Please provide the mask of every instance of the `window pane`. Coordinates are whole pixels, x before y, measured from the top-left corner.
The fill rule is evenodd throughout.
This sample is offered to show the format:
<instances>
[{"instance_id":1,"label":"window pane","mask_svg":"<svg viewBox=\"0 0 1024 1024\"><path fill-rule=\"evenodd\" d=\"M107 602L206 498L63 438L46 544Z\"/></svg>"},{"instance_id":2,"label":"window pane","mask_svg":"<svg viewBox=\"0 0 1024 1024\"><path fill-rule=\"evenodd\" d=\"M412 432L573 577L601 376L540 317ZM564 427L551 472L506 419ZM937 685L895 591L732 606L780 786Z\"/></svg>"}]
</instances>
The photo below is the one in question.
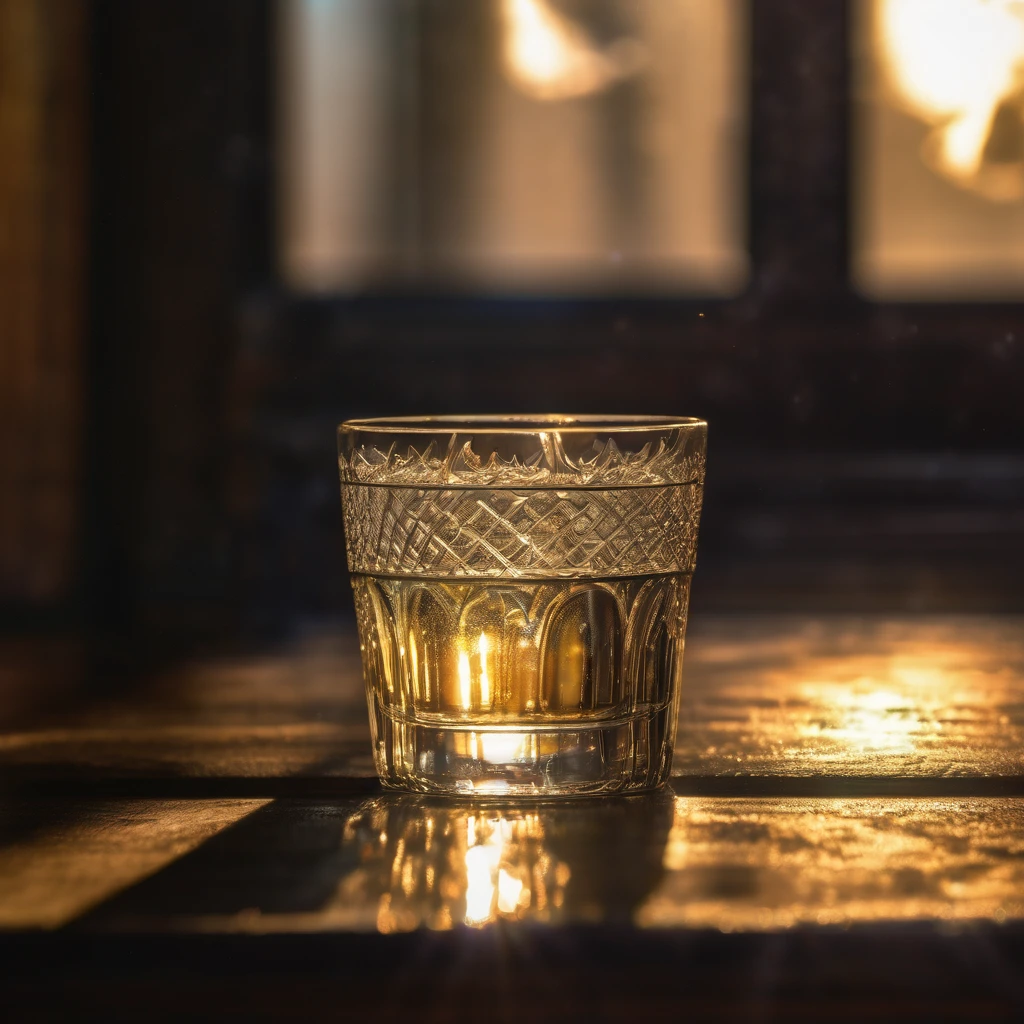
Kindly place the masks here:
<instances>
[{"instance_id":1,"label":"window pane","mask_svg":"<svg viewBox=\"0 0 1024 1024\"><path fill-rule=\"evenodd\" d=\"M856 67L860 101L856 150L853 264L857 285L874 297L979 299L1020 296L1024 285L1024 4L1010 0L857 0Z\"/></svg>"},{"instance_id":2,"label":"window pane","mask_svg":"<svg viewBox=\"0 0 1024 1024\"><path fill-rule=\"evenodd\" d=\"M286 281L296 288L348 292L370 287L453 287L481 292L587 293L595 290L730 293L743 286L746 275L744 185L746 57L743 0L303 0L281 0L281 264Z\"/></svg>"}]
</instances>

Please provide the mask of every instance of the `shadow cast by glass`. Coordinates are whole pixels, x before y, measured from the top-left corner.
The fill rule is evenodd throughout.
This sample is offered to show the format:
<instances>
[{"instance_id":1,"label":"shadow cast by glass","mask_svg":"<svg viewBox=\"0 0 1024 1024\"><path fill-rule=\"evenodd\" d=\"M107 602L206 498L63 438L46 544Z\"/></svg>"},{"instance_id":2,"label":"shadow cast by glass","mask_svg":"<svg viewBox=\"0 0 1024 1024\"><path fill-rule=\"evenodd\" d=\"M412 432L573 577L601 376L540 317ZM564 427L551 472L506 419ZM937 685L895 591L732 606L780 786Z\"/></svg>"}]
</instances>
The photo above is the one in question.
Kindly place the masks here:
<instances>
[{"instance_id":1,"label":"shadow cast by glass","mask_svg":"<svg viewBox=\"0 0 1024 1024\"><path fill-rule=\"evenodd\" d=\"M77 923L81 928L145 930L153 920L170 920L215 931L264 933L340 926L357 931L397 932L518 921L545 923L628 923L663 878L662 858L673 820L674 798L668 792L613 799L540 803L502 802L462 805L416 796L383 795L363 802L278 800L258 809L156 874L108 900Z\"/></svg>"}]
</instances>

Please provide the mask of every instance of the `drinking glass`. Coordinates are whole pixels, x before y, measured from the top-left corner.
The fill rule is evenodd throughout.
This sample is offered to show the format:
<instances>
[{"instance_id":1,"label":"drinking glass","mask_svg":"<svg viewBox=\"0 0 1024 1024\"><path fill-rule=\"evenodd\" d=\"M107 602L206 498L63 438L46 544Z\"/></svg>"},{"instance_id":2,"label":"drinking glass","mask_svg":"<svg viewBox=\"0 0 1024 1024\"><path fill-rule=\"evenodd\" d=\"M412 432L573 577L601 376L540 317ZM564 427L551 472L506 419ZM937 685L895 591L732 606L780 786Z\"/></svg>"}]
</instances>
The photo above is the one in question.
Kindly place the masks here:
<instances>
[{"instance_id":1,"label":"drinking glass","mask_svg":"<svg viewBox=\"0 0 1024 1024\"><path fill-rule=\"evenodd\" d=\"M684 640L705 472L706 423L695 418L542 415L349 420L339 427L339 462L348 564L352 577L376 768L385 787L444 795L568 796L644 790L660 786L669 775L676 726Z\"/></svg>"}]
</instances>

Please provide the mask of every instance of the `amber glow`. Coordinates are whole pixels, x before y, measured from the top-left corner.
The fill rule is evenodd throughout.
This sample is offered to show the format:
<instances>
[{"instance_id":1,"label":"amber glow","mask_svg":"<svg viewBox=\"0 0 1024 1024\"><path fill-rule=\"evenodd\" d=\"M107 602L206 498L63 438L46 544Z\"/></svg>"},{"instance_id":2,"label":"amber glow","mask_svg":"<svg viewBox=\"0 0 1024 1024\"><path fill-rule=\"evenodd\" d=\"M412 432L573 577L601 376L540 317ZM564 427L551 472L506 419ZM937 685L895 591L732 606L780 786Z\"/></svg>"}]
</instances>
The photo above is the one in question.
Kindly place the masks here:
<instances>
[{"instance_id":1,"label":"amber glow","mask_svg":"<svg viewBox=\"0 0 1024 1024\"><path fill-rule=\"evenodd\" d=\"M492 816L468 816L465 820L465 923L476 928L500 918L545 917L549 903L561 904L561 893L571 874L567 866L554 860L543 848L544 830L539 814L530 813L508 816L500 813ZM462 816L452 812L453 820Z\"/></svg>"},{"instance_id":2,"label":"amber glow","mask_svg":"<svg viewBox=\"0 0 1024 1024\"><path fill-rule=\"evenodd\" d=\"M762 616L706 618L691 641L673 784L692 792L710 776L727 796L705 797L661 794L624 800L452 803L388 794L315 809L327 822L345 820L339 847L334 825L313 833L316 878L336 886L323 901L268 906L263 912L212 909L186 924L206 931L403 931L512 920L623 924L743 930L880 921L1024 922L1024 799L1000 791L1016 792L1024 766L1024 616L875 617ZM40 899L51 900L43 925L66 923L112 895L107 849L129 857L114 889L135 884L166 864L166 838L200 813L189 801L103 801L101 825L80 838L90 856L68 860L68 828L29 835L0 856L0 888L11 927L38 927ZM10 733L0 749L21 764L51 763L54 744L85 743L96 757L110 758L111 745L168 752L200 741L235 747L281 737L283 726L143 724L134 716L99 728ZM183 678L180 699L238 699L239 667L215 666ZM194 841L200 844L264 802L208 800ZM254 661L245 693L270 702L294 675L293 660L272 664ZM298 813L279 800L255 835L285 834ZM336 750L343 734L288 727L285 736ZM313 693L332 693L337 681L330 671L317 686ZM478 651L479 624L467 636Z\"/></svg>"},{"instance_id":3,"label":"amber glow","mask_svg":"<svg viewBox=\"0 0 1024 1024\"><path fill-rule=\"evenodd\" d=\"M622 39L606 51L597 50L579 26L549 6L546 0L503 0L502 9L505 35L504 62L506 73L511 82L533 99L549 101L569 99L599 92L615 82L634 73L643 62L643 53L639 43Z\"/></svg>"},{"instance_id":4,"label":"amber glow","mask_svg":"<svg viewBox=\"0 0 1024 1024\"><path fill-rule=\"evenodd\" d=\"M475 817L469 816L467 823L467 847L464 859L466 874L465 899L466 903L465 922L471 925L480 925L492 919L495 893L495 877L505 841L500 827L490 829L481 840L477 834Z\"/></svg>"},{"instance_id":5,"label":"amber glow","mask_svg":"<svg viewBox=\"0 0 1024 1024\"><path fill-rule=\"evenodd\" d=\"M801 726L805 736L812 741L821 740L828 744L827 760L840 762L850 756L873 759L881 769L887 755L909 755L933 742L941 727L940 719L943 707L956 703L964 677L953 669L948 651L923 650L901 653L887 660L851 658L846 666L836 665L838 678L812 678L801 683L799 689L802 697L814 706L823 708L824 714L812 716Z\"/></svg>"},{"instance_id":6,"label":"amber glow","mask_svg":"<svg viewBox=\"0 0 1024 1024\"><path fill-rule=\"evenodd\" d=\"M677 798L676 815L661 861L668 876L637 913L638 924L648 927L710 927L726 931L776 929L805 924L833 925L884 920L1004 920L1024 914L1019 871L1013 863L1020 850L1021 808L996 801L953 799L792 799L770 798L736 800Z\"/></svg>"},{"instance_id":7,"label":"amber glow","mask_svg":"<svg viewBox=\"0 0 1024 1024\"><path fill-rule=\"evenodd\" d=\"M479 733L479 751L481 760L496 764L504 764L529 755L535 743L535 734L507 732Z\"/></svg>"},{"instance_id":8,"label":"amber glow","mask_svg":"<svg viewBox=\"0 0 1024 1024\"><path fill-rule=\"evenodd\" d=\"M532 892L524 882L524 865L515 863L517 831L514 822L501 818L479 819L470 815L466 825L466 852L464 858L466 873L465 898L465 923L472 926L480 926L494 920L499 916L514 916L531 903Z\"/></svg>"},{"instance_id":9,"label":"amber glow","mask_svg":"<svg viewBox=\"0 0 1024 1024\"><path fill-rule=\"evenodd\" d=\"M913 736L922 723L912 708L907 708L900 694L891 690L881 689L865 694L855 694L835 702L840 721L832 731L833 736L852 747L864 751L907 753L913 750Z\"/></svg>"},{"instance_id":10,"label":"amber glow","mask_svg":"<svg viewBox=\"0 0 1024 1024\"><path fill-rule=\"evenodd\" d=\"M524 889L523 882L510 874L504 867L498 870L497 891L497 911L503 914L511 914L515 913L520 903L520 898Z\"/></svg>"},{"instance_id":11,"label":"amber glow","mask_svg":"<svg viewBox=\"0 0 1024 1024\"><path fill-rule=\"evenodd\" d=\"M491 685L488 670L488 656L491 646L486 634L481 632L478 643L478 649L480 664L479 686L480 690L480 704L486 706L492 702Z\"/></svg>"},{"instance_id":12,"label":"amber glow","mask_svg":"<svg viewBox=\"0 0 1024 1024\"><path fill-rule=\"evenodd\" d=\"M457 668L459 687L459 700L462 708L467 711L476 708L486 708L491 706L494 698L489 661L494 645L485 632L481 632L475 645L476 649L472 654L464 648L459 649ZM477 663L474 671L473 660Z\"/></svg>"},{"instance_id":13,"label":"amber glow","mask_svg":"<svg viewBox=\"0 0 1024 1024\"><path fill-rule=\"evenodd\" d=\"M1024 727L1017 720L1018 624L998 628L971 617L951 617L927 622L837 619L827 623L781 620L777 628L737 643L725 637L693 646L689 652L690 689L684 692L684 716L701 723L677 749L676 769L685 774L757 774L793 776L839 775L850 777L977 775L1020 772Z\"/></svg>"},{"instance_id":14,"label":"amber glow","mask_svg":"<svg viewBox=\"0 0 1024 1024\"><path fill-rule=\"evenodd\" d=\"M373 899L375 929L387 933L419 928L448 929L461 923L478 929L498 920L550 920L564 904L565 888L573 873L568 864L554 856L546 845L544 813L507 808L470 811L455 806L433 809L427 815L414 805L407 808L385 798L369 804L346 824L346 842L359 843L363 867L343 886L346 900L359 893ZM374 889L383 881L384 890Z\"/></svg>"},{"instance_id":15,"label":"amber glow","mask_svg":"<svg viewBox=\"0 0 1024 1024\"><path fill-rule=\"evenodd\" d=\"M1019 158L1001 166L983 166L997 113L1004 104L1016 111L1017 148L1024 147L1024 5L1014 0L879 0L878 47L890 83L900 103L935 127L923 150L923 157L936 171L963 186L984 193L989 199L1018 199L1024 190L1024 176Z\"/></svg>"},{"instance_id":16,"label":"amber glow","mask_svg":"<svg viewBox=\"0 0 1024 1024\"><path fill-rule=\"evenodd\" d=\"M472 709L471 675L468 652L463 651L459 653L458 668L460 702L463 709L468 710Z\"/></svg>"}]
</instances>

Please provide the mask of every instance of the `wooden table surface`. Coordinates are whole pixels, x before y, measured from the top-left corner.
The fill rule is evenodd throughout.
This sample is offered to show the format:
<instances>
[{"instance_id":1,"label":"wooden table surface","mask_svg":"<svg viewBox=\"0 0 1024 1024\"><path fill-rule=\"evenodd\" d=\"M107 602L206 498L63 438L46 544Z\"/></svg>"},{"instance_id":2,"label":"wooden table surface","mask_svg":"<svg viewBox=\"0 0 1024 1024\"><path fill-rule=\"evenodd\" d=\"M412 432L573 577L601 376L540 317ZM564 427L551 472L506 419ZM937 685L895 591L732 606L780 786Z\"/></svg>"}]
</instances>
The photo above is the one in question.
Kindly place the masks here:
<instances>
[{"instance_id":1,"label":"wooden table surface","mask_svg":"<svg viewBox=\"0 0 1024 1024\"><path fill-rule=\"evenodd\" d=\"M694 617L687 645L684 696L672 788L649 796L561 803L464 805L381 793L373 777L355 630L315 631L274 655L191 664L168 672L129 700L99 702L0 737L0 949L8 986L30 1006L69 1010L90 1003L131 1016L159 990L163 1013L220 1016L228 1004L249 1016L287 1016L301 991L311 1013L337 1004L376 1015L453 1019L482 1000L498 1018L540 1013L590 1005L598 1017L630 1007L691 1007L699 1016L818 1019L824 1016L1010 1019L1024 1010L1024 627L1021 617L815 618L764 616Z\"/></svg>"}]
</instances>

